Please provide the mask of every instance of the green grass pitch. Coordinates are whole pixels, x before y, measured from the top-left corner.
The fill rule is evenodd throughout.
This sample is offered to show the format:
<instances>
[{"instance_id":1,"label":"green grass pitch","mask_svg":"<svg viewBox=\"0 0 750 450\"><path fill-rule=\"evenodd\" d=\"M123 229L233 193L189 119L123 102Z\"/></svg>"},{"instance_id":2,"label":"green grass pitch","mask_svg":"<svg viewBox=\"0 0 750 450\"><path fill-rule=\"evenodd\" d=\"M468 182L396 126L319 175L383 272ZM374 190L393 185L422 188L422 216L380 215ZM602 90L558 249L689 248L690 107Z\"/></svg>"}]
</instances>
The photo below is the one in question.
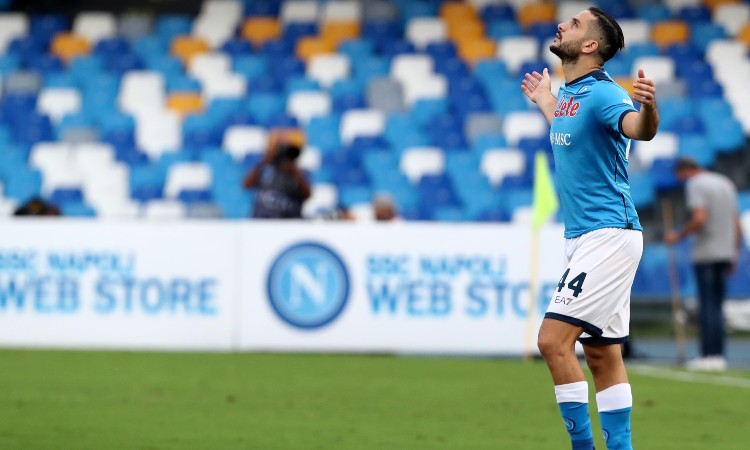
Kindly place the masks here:
<instances>
[{"instance_id":1,"label":"green grass pitch","mask_svg":"<svg viewBox=\"0 0 750 450\"><path fill-rule=\"evenodd\" d=\"M543 363L511 360L330 355L208 354L39 351L4 350L0 352L0 449L13 449L348 449L357 450L380 449L465 449L552 450L569 448L566 432L557 411L550 379ZM737 371L724 376L740 381L740 386L670 380L635 374L631 376L635 398L633 423L634 447L639 450L750 449L750 388L750 373ZM604 450L596 416L594 420L597 448Z\"/></svg>"}]
</instances>

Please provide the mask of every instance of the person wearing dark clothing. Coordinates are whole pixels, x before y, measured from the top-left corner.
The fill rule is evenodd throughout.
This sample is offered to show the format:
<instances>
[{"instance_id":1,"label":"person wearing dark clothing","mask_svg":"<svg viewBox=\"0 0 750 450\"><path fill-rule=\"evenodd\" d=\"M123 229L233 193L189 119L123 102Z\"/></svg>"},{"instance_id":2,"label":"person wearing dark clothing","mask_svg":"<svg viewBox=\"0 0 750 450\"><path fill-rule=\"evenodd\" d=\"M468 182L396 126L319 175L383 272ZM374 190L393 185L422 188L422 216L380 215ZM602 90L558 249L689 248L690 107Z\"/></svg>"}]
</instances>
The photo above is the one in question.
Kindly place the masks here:
<instances>
[{"instance_id":1,"label":"person wearing dark clothing","mask_svg":"<svg viewBox=\"0 0 750 450\"><path fill-rule=\"evenodd\" d=\"M243 182L244 187L257 189L252 217L264 219L298 219L302 217L302 206L305 200L309 198L311 194L310 184L298 166L296 162L301 152L301 146L285 133L272 134L267 151L260 163L248 173Z\"/></svg>"},{"instance_id":2,"label":"person wearing dark clothing","mask_svg":"<svg viewBox=\"0 0 750 450\"><path fill-rule=\"evenodd\" d=\"M57 206L38 197L33 197L14 211L14 216L61 216L60 211Z\"/></svg>"}]
</instances>

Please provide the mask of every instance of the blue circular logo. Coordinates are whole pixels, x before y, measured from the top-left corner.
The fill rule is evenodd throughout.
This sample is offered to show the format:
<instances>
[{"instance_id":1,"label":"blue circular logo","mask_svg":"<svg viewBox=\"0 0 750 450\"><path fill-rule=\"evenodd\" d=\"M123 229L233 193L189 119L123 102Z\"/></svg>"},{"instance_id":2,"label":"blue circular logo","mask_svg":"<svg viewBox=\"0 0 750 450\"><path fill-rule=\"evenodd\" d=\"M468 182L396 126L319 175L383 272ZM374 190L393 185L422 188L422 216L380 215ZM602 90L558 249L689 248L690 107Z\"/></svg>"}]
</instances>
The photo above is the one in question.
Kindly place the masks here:
<instances>
[{"instance_id":1,"label":"blue circular logo","mask_svg":"<svg viewBox=\"0 0 750 450\"><path fill-rule=\"evenodd\" d=\"M270 270L267 281L267 292L271 305L278 316L292 326L305 329L312 329L322 327L334 320L343 310L347 302L349 294L349 277L345 266L339 257L327 247L317 243L308 242L290 246L278 256Z\"/></svg>"},{"instance_id":2,"label":"blue circular logo","mask_svg":"<svg viewBox=\"0 0 750 450\"><path fill-rule=\"evenodd\" d=\"M566 417L563 417L567 431L571 431L575 428L576 424L574 420Z\"/></svg>"}]
</instances>

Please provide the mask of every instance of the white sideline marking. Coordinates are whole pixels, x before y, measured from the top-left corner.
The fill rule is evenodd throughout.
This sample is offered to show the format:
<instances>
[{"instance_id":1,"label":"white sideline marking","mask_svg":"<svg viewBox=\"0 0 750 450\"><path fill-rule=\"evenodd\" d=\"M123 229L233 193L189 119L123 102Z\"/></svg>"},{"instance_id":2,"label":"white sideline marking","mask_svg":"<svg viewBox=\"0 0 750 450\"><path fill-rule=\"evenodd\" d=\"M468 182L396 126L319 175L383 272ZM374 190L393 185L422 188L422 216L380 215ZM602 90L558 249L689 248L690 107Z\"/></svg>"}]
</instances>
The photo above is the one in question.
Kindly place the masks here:
<instances>
[{"instance_id":1,"label":"white sideline marking","mask_svg":"<svg viewBox=\"0 0 750 450\"><path fill-rule=\"evenodd\" d=\"M672 369L645 365L628 366L628 370L637 374L652 377L687 382L700 383L736 387L750 389L750 379L719 375L712 375L688 372L680 371Z\"/></svg>"}]
</instances>

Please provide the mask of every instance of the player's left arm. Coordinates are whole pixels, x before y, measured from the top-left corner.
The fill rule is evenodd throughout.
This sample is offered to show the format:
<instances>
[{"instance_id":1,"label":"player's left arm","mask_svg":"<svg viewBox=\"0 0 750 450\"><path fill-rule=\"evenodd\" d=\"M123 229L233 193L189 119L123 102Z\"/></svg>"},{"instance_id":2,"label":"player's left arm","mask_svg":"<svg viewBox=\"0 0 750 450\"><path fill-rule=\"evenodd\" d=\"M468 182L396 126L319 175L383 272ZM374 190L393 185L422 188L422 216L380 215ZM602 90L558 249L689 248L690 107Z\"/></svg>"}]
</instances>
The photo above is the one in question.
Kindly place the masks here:
<instances>
[{"instance_id":1,"label":"player's left arm","mask_svg":"<svg viewBox=\"0 0 750 450\"><path fill-rule=\"evenodd\" d=\"M654 82L646 77L643 70L639 68L638 77L634 85L635 89L632 98L641 104L641 108L639 112L631 112L625 115L622 120L622 130L624 135L631 139L646 141L651 140L656 134L659 122L659 116L656 104L656 94Z\"/></svg>"}]
</instances>

